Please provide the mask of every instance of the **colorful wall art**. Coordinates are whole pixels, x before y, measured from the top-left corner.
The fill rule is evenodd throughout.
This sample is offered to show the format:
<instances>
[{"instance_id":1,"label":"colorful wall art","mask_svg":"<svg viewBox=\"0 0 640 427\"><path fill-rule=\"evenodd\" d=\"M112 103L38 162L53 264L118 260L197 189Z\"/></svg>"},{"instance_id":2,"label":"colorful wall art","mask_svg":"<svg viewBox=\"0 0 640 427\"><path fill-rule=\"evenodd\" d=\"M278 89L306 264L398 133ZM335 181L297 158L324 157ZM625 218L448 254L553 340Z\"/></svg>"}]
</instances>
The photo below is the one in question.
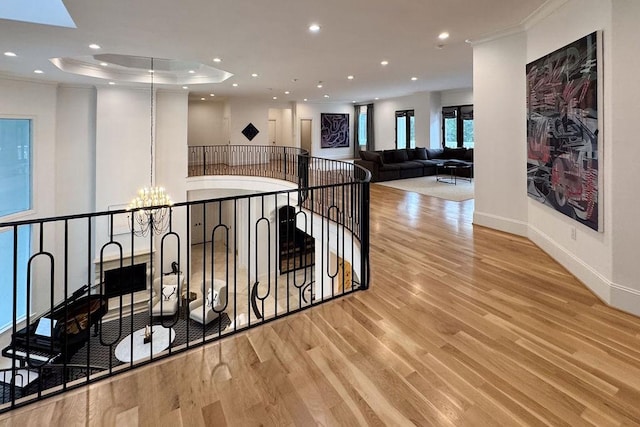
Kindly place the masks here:
<instances>
[{"instance_id":1,"label":"colorful wall art","mask_svg":"<svg viewBox=\"0 0 640 427\"><path fill-rule=\"evenodd\" d=\"M602 113L598 108L598 34L595 32L526 65L527 93L527 191L529 196L595 230L602 230L599 198L602 190L599 184L599 125L598 118Z\"/></svg>"},{"instance_id":2,"label":"colorful wall art","mask_svg":"<svg viewBox=\"0 0 640 427\"><path fill-rule=\"evenodd\" d=\"M349 114L344 113L321 113L321 148L328 148L349 147Z\"/></svg>"}]
</instances>

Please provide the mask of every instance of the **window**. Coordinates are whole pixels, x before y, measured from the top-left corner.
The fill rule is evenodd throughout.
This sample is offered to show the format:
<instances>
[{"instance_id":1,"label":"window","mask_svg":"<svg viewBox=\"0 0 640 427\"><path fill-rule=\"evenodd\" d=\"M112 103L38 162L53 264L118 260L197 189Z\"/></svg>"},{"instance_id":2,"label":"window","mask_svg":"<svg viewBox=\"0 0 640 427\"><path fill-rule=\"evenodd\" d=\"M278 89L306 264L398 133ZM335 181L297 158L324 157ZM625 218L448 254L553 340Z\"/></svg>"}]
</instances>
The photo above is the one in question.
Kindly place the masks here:
<instances>
[{"instance_id":1,"label":"window","mask_svg":"<svg viewBox=\"0 0 640 427\"><path fill-rule=\"evenodd\" d=\"M474 148L474 130L473 105L465 105L463 106L444 107L442 110L443 124L443 146L453 148L459 147Z\"/></svg>"},{"instance_id":2,"label":"window","mask_svg":"<svg viewBox=\"0 0 640 427\"><path fill-rule=\"evenodd\" d=\"M24 211L31 210L31 119L0 119L0 199L2 203L0 207L0 217Z\"/></svg>"},{"instance_id":3,"label":"window","mask_svg":"<svg viewBox=\"0 0 640 427\"><path fill-rule=\"evenodd\" d=\"M13 229L0 232L0 291L3 297L0 300L0 332L12 326L13 318L13 295L14 285L13 281L14 261L13 253L14 247L14 237ZM26 316L26 272L31 250L30 246L31 234L31 226L22 226L18 228L17 239L17 271L16 280L17 288L16 317L18 322Z\"/></svg>"},{"instance_id":4,"label":"window","mask_svg":"<svg viewBox=\"0 0 640 427\"><path fill-rule=\"evenodd\" d=\"M32 206L31 149L31 132L32 124L30 119L5 119L0 119L0 201L0 217L11 215L30 210ZM13 309L14 287L13 277L14 265L14 245L17 244L17 251L15 255L17 268L16 280L17 288L17 310L16 314L18 321L26 316L26 270L31 251L31 226L20 226L15 237L13 228L0 231L0 291L4 297L0 299L0 331L10 327L13 321Z\"/></svg>"},{"instance_id":5,"label":"window","mask_svg":"<svg viewBox=\"0 0 640 427\"><path fill-rule=\"evenodd\" d=\"M367 106L360 106L360 112L358 118L358 145L362 147L367 147ZM365 148L360 148L363 149Z\"/></svg>"},{"instance_id":6,"label":"window","mask_svg":"<svg viewBox=\"0 0 640 427\"><path fill-rule=\"evenodd\" d=\"M396 117L396 149L411 148L415 148L415 123L414 110L405 110L401 111L396 111L395 115Z\"/></svg>"}]
</instances>

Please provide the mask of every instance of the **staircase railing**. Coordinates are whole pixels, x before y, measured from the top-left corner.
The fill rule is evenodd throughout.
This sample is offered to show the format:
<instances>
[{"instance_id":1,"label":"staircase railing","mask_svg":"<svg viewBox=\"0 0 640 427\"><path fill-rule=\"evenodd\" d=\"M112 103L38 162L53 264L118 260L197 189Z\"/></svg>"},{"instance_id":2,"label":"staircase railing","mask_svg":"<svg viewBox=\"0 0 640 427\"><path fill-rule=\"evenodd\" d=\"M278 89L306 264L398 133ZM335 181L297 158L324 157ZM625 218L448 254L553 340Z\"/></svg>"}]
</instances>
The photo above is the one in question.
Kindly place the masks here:
<instances>
[{"instance_id":1,"label":"staircase railing","mask_svg":"<svg viewBox=\"0 0 640 427\"><path fill-rule=\"evenodd\" d=\"M0 386L3 391L1 412L110 376L314 306L369 286L369 172L350 163L311 157L305 151L293 147L231 146L189 147L189 178L204 175L243 175L267 177L296 183L293 189L186 202L164 207L167 215L166 228L160 234L136 235L135 211L118 210L0 223L0 232L9 234L10 248L0 247L0 256L11 260L10 281L0 284L4 297L11 301L10 327L5 330L4 366L0 367ZM160 212L147 212L151 222Z\"/></svg>"}]
</instances>

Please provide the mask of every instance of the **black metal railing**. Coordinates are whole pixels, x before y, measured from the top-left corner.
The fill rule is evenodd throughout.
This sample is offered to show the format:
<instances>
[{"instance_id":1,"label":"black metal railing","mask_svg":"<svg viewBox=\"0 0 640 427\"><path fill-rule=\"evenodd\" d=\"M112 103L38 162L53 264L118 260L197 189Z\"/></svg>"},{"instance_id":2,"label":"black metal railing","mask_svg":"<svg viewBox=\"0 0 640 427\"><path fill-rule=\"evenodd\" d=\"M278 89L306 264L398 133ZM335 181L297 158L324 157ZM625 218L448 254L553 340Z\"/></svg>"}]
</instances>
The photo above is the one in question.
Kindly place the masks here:
<instances>
[{"instance_id":1,"label":"black metal railing","mask_svg":"<svg viewBox=\"0 0 640 427\"><path fill-rule=\"evenodd\" d=\"M152 210L120 210L0 223L0 232L10 233L11 248L0 255L12 261L11 283L0 283L4 296L12 301L11 327L4 332L6 344L2 351L4 366L0 366L0 386L3 391L1 412L116 374L261 324L368 287L369 281L369 172L345 162L310 157L302 150L289 147L189 147L189 176L238 174L276 178L298 184L295 189L179 203ZM158 234L141 235L139 219L167 226Z\"/></svg>"}]
</instances>

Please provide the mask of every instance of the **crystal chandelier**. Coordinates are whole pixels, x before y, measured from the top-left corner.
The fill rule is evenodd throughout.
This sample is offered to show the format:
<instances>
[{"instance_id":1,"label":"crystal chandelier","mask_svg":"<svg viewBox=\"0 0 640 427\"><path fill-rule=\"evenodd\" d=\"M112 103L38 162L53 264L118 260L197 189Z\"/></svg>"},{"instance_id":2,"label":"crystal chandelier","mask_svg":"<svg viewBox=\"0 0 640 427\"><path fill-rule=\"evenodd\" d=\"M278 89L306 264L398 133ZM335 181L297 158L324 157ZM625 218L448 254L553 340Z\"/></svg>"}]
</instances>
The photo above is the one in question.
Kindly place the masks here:
<instances>
[{"instance_id":1,"label":"crystal chandelier","mask_svg":"<svg viewBox=\"0 0 640 427\"><path fill-rule=\"evenodd\" d=\"M150 106L151 114L150 157L150 187L145 187L139 190L137 195L128 206L127 210L131 212L133 218L129 222L132 233L137 236L145 236L151 233L156 234L160 234L167 230L170 220L170 213L173 202L163 187L154 186L153 168L154 170L154 63L154 59L151 57L151 67L149 71L151 83L151 99Z\"/></svg>"}]
</instances>

